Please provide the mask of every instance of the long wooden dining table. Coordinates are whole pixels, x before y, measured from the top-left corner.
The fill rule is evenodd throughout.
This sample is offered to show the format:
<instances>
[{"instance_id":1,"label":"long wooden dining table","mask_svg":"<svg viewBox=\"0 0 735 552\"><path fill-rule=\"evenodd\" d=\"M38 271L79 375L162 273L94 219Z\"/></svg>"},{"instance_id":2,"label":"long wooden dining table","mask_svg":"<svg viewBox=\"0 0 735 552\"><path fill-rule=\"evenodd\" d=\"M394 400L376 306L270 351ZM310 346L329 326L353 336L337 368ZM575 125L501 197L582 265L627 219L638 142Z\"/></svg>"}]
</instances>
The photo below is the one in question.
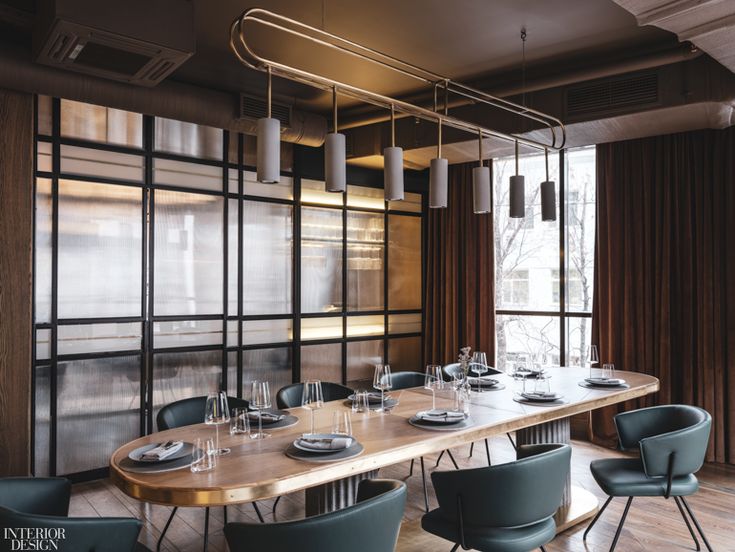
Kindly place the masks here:
<instances>
[{"instance_id":1,"label":"long wooden dining table","mask_svg":"<svg viewBox=\"0 0 735 552\"><path fill-rule=\"evenodd\" d=\"M288 457L284 452L297 437L309 430L309 412L298 408L290 410L300 418L297 424L287 428L271 430L271 438L257 440L220 430L220 445L232 449L229 454L219 457L217 467L208 472L193 473L187 468L161 473L134 473L125 470L121 463L131 451L143 445L173 440L192 442L197 438L213 437L214 427L202 423L152 434L127 443L114 452L110 460L110 478L126 494L142 501L169 506L214 506L251 502L303 490L307 491L307 515L344 507L352 501L354 488L360 479L375 476L380 468L509 432L515 432L518 444L545 442L570 442L570 416L654 393L660 388L656 377L632 372L619 372L617 376L627 380L628 388L587 388L579 385L588 374L588 370L570 367L550 368L551 389L564 395L565 404L540 406L516 402L513 397L520 384L504 374L496 375L505 389L471 394L470 415L472 426L455 431L428 431L409 424L408 420L418 411L432 408L432 393L422 387L390 392L399 403L388 412L352 413L353 436L365 447L359 456L331 463L313 463ZM595 514L599 505L594 495L568 482L564 501L557 515L557 528L561 531ZM334 412L350 411L346 401L332 401L316 412L317 429L330 432ZM437 407L451 407L453 398L438 391Z\"/></svg>"}]
</instances>

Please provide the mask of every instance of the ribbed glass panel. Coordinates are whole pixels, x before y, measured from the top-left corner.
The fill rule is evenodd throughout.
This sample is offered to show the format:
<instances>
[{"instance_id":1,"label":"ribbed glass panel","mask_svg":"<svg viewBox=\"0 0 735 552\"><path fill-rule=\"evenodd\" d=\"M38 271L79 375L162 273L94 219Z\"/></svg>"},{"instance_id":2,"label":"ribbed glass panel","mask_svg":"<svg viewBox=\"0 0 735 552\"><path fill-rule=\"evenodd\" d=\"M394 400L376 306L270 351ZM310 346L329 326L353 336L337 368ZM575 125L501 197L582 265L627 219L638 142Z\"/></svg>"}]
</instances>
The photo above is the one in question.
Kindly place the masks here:
<instances>
[{"instance_id":1,"label":"ribbed glass panel","mask_svg":"<svg viewBox=\"0 0 735 552\"><path fill-rule=\"evenodd\" d=\"M269 184L257 182L256 173L252 171L244 171L243 193L246 195L257 196L272 198L286 199L290 200L293 199L293 178L289 176L281 175L279 183Z\"/></svg>"},{"instance_id":2,"label":"ribbed glass panel","mask_svg":"<svg viewBox=\"0 0 735 552\"><path fill-rule=\"evenodd\" d=\"M347 306L349 311L382 310L384 306L384 215L347 211Z\"/></svg>"},{"instance_id":3,"label":"ribbed glass panel","mask_svg":"<svg viewBox=\"0 0 735 552\"><path fill-rule=\"evenodd\" d=\"M140 349L142 345L142 325L139 321L131 323L112 323L75 325L71 326L65 325L59 326L57 332L58 340L57 349L58 355L85 353L117 351L129 351Z\"/></svg>"},{"instance_id":4,"label":"ribbed glass panel","mask_svg":"<svg viewBox=\"0 0 735 552\"><path fill-rule=\"evenodd\" d=\"M49 469L50 442L50 366L40 366L35 369L35 384L34 443L34 475L38 477L51 475Z\"/></svg>"},{"instance_id":5,"label":"ribbed glass panel","mask_svg":"<svg viewBox=\"0 0 735 552\"><path fill-rule=\"evenodd\" d=\"M243 351L243 398L249 398L251 381L257 380L269 382L272 398L272 403L275 408L276 402L275 397L278 390L283 387L292 383L292 354L290 348L273 348Z\"/></svg>"},{"instance_id":6,"label":"ribbed glass panel","mask_svg":"<svg viewBox=\"0 0 735 552\"><path fill-rule=\"evenodd\" d=\"M347 337L362 336L368 336L383 335L385 332L385 322L383 314L379 315L355 316L347 317Z\"/></svg>"},{"instance_id":7,"label":"ribbed glass panel","mask_svg":"<svg viewBox=\"0 0 735 552\"><path fill-rule=\"evenodd\" d=\"M222 345L222 320L192 320L190 321L176 321L154 322L153 326L154 332L154 349L181 347L213 345Z\"/></svg>"},{"instance_id":8,"label":"ribbed glass panel","mask_svg":"<svg viewBox=\"0 0 735 552\"><path fill-rule=\"evenodd\" d=\"M388 305L391 310L402 309L420 309L422 300L421 259L422 255L421 246L421 218L412 216L389 215L388 273Z\"/></svg>"},{"instance_id":9,"label":"ribbed glass panel","mask_svg":"<svg viewBox=\"0 0 735 552\"><path fill-rule=\"evenodd\" d=\"M228 199L228 255L227 260L228 270L227 274L228 282L228 315L234 316L238 314L238 260L239 238L239 219L238 206L239 200L235 199Z\"/></svg>"},{"instance_id":10,"label":"ribbed glass panel","mask_svg":"<svg viewBox=\"0 0 735 552\"><path fill-rule=\"evenodd\" d=\"M36 331L36 360L45 360L50 358L51 354L51 329L40 329Z\"/></svg>"},{"instance_id":11,"label":"ribbed glass panel","mask_svg":"<svg viewBox=\"0 0 735 552\"><path fill-rule=\"evenodd\" d=\"M143 156L94 149L61 144L60 149L60 168L62 173L73 175L82 175L118 179L139 182L143 180Z\"/></svg>"},{"instance_id":12,"label":"ribbed glass panel","mask_svg":"<svg viewBox=\"0 0 735 552\"><path fill-rule=\"evenodd\" d=\"M342 338L343 334L343 319L340 315L336 317L316 318L301 318L301 340L316 340Z\"/></svg>"},{"instance_id":13,"label":"ribbed glass panel","mask_svg":"<svg viewBox=\"0 0 735 552\"><path fill-rule=\"evenodd\" d=\"M375 364L383 363L384 345L383 340L369 340L371 341L349 342L347 345L347 377L348 385L356 389L361 389L372 390L372 379L374 374Z\"/></svg>"},{"instance_id":14,"label":"ribbed glass panel","mask_svg":"<svg viewBox=\"0 0 735 552\"><path fill-rule=\"evenodd\" d=\"M223 131L215 128L186 122L156 117L154 128L154 150L188 156L219 160L223 159Z\"/></svg>"},{"instance_id":15,"label":"ribbed glass panel","mask_svg":"<svg viewBox=\"0 0 735 552\"><path fill-rule=\"evenodd\" d=\"M153 172L153 179L155 184L220 192L222 188L222 167L164 159L154 159Z\"/></svg>"},{"instance_id":16,"label":"ribbed glass panel","mask_svg":"<svg viewBox=\"0 0 735 552\"><path fill-rule=\"evenodd\" d=\"M421 313L417 313L413 314L389 315L389 334L400 334L421 332L422 317Z\"/></svg>"},{"instance_id":17,"label":"ribbed glass panel","mask_svg":"<svg viewBox=\"0 0 735 552\"><path fill-rule=\"evenodd\" d=\"M61 136L112 144L141 148L143 144L143 116L140 114L107 107L84 103L65 99L61 99L61 126L60 130Z\"/></svg>"},{"instance_id":18,"label":"ribbed glass panel","mask_svg":"<svg viewBox=\"0 0 735 552\"><path fill-rule=\"evenodd\" d=\"M303 207L302 212L301 289L301 307L303 313L342 311L342 239L342 212L338 210Z\"/></svg>"},{"instance_id":19,"label":"ribbed glass panel","mask_svg":"<svg viewBox=\"0 0 735 552\"><path fill-rule=\"evenodd\" d=\"M309 379L341 383L342 379L341 360L341 344L325 344L323 345L317 345L303 346L301 349L301 381L305 381Z\"/></svg>"},{"instance_id":20,"label":"ribbed glass panel","mask_svg":"<svg viewBox=\"0 0 735 552\"><path fill-rule=\"evenodd\" d=\"M273 343L284 343L292 340L292 319L276 319L274 320L254 320L244 321L242 325L243 341L243 345L253 345Z\"/></svg>"},{"instance_id":21,"label":"ribbed glass panel","mask_svg":"<svg viewBox=\"0 0 735 552\"><path fill-rule=\"evenodd\" d=\"M346 202L348 207L355 207L381 210L385 210L384 190L380 188L373 188L360 186L348 185Z\"/></svg>"},{"instance_id":22,"label":"ribbed glass panel","mask_svg":"<svg viewBox=\"0 0 735 552\"><path fill-rule=\"evenodd\" d=\"M310 179L301 179L301 203L308 203L324 205L342 206L344 201L342 193L335 193L326 191L324 182Z\"/></svg>"},{"instance_id":23,"label":"ribbed glass panel","mask_svg":"<svg viewBox=\"0 0 735 552\"><path fill-rule=\"evenodd\" d=\"M52 278L52 185L51 179L40 178L36 179L35 235L35 323L49 323L51 319L51 308L52 292L51 288Z\"/></svg>"}]
</instances>

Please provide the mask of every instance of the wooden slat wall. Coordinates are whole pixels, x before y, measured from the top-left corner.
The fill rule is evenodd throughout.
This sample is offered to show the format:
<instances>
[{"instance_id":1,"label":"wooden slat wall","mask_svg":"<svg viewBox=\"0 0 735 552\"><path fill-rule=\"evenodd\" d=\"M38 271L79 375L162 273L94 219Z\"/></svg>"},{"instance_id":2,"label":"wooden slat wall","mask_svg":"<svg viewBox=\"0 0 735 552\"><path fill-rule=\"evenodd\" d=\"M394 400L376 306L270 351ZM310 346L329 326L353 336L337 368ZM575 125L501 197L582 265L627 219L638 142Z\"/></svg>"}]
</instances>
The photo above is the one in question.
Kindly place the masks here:
<instances>
[{"instance_id":1,"label":"wooden slat wall","mask_svg":"<svg viewBox=\"0 0 735 552\"><path fill-rule=\"evenodd\" d=\"M32 278L32 211L33 95L0 89L0 475L24 475L30 473L31 416Z\"/></svg>"}]
</instances>

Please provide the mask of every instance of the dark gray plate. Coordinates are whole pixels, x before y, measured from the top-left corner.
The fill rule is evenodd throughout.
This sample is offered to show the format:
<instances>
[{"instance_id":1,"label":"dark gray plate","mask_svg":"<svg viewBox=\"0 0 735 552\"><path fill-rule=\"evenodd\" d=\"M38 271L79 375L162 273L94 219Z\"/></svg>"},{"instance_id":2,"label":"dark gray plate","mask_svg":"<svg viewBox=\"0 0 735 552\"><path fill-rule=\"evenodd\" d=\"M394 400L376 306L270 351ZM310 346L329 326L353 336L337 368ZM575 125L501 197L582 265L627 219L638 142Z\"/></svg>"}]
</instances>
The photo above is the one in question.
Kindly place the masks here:
<instances>
[{"instance_id":1,"label":"dark gray plate","mask_svg":"<svg viewBox=\"0 0 735 552\"><path fill-rule=\"evenodd\" d=\"M422 429L434 431L454 431L470 427L474 424L470 416L469 417L459 422L452 424L439 424L422 420L414 415L407 421L412 425Z\"/></svg>"},{"instance_id":2,"label":"dark gray plate","mask_svg":"<svg viewBox=\"0 0 735 552\"><path fill-rule=\"evenodd\" d=\"M568 404L567 400L562 398L552 401L537 401L529 400L524 398L519 395L514 395L513 400L519 403L533 406L548 407L557 406L561 405Z\"/></svg>"},{"instance_id":3,"label":"dark gray plate","mask_svg":"<svg viewBox=\"0 0 735 552\"><path fill-rule=\"evenodd\" d=\"M283 428L290 427L297 424L300 419L294 415L284 412L285 416L284 418L277 422L271 423L267 423L263 422L262 426L264 431L268 430L279 429ZM250 427L251 431L257 431L258 425L258 421L250 420Z\"/></svg>"},{"instance_id":4,"label":"dark gray plate","mask_svg":"<svg viewBox=\"0 0 735 552\"><path fill-rule=\"evenodd\" d=\"M268 409L264 409L265 412L283 416L288 417L290 414L286 411L282 410ZM270 427L283 421L286 418L276 421L270 421L264 418L261 425ZM253 420L253 419L249 417L249 421L252 427L253 424L257 425L258 423L257 419Z\"/></svg>"},{"instance_id":5,"label":"dark gray plate","mask_svg":"<svg viewBox=\"0 0 735 552\"><path fill-rule=\"evenodd\" d=\"M161 443L151 443L140 447L130 452L128 458L137 463L146 464L156 464L170 462L191 455L194 447L193 443L184 442L181 448L176 452L162 460L142 460L141 458L143 454L159 446Z\"/></svg>"},{"instance_id":6,"label":"dark gray plate","mask_svg":"<svg viewBox=\"0 0 735 552\"><path fill-rule=\"evenodd\" d=\"M192 455L188 455L175 460L155 463L143 463L134 461L127 457L120 460L119 467L125 471L136 473L158 473L172 471L187 468L192 464L193 460Z\"/></svg>"},{"instance_id":7,"label":"dark gray plate","mask_svg":"<svg viewBox=\"0 0 735 552\"><path fill-rule=\"evenodd\" d=\"M370 392L368 395L368 402L371 404L376 404L374 403L380 404L381 400L380 393ZM392 399L389 392L385 392L385 398L386 402ZM348 397L348 401L353 401L355 397L354 393Z\"/></svg>"},{"instance_id":8,"label":"dark gray plate","mask_svg":"<svg viewBox=\"0 0 735 552\"><path fill-rule=\"evenodd\" d=\"M579 386L590 389L603 390L607 390L624 389L630 387L628 383L618 384L613 386L611 385L596 385L585 381L580 381L582 382L578 382Z\"/></svg>"},{"instance_id":9,"label":"dark gray plate","mask_svg":"<svg viewBox=\"0 0 735 552\"><path fill-rule=\"evenodd\" d=\"M385 409L391 409L398 405L399 401L396 399L385 399ZM369 410L377 410L381 408L381 403L379 402L375 403L369 402ZM352 407L352 401L348 399L343 403L347 406Z\"/></svg>"},{"instance_id":10,"label":"dark gray plate","mask_svg":"<svg viewBox=\"0 0 735 552\"><path fill-rule=\"evenodd\" d=\"M363 452L364 446L356 441L351 446L346 449L327 453L323 452L309 452L298 449L291 443L286 450L285 453L288 457L299 460L317 463L328 463L348 459L357 456Z\"/></svg>"}]
</instances>

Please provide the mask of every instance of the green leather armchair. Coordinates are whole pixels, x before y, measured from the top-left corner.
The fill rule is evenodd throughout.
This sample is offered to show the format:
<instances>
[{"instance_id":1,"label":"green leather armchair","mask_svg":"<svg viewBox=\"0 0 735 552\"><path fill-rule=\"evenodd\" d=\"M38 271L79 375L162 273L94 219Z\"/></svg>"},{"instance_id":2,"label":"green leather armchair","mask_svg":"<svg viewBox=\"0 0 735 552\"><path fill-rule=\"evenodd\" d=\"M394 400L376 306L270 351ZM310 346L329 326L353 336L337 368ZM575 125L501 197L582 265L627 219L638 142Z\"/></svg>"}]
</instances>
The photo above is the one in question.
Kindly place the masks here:
<instances>
[{"instance_id":1,"label":"green leather armchair","mask_svg":"<svg viewBox=\"0 0 735 552\"><path fill-rule=\"evenodd\" d=\"M17 477L0 479L0 551L4 552L13 550L28 549L12 536L8 539L5 529L9 529L20 539L24 538L17 529L48 529L53 531L47 535L60 552L92 551L97 552L141 552L149 550L136 541L143 523L133 518L67 518L70 496L71 486L68 480L61 478L39 478ZM43 538L41 545L52 546L48 539Z\"/></svg>"},{"instance_id":2,"label":"green leather armchair","mask_svg":"<svg viewBox=\"0 0 735 552\"><path fill-rule=\"evenodd\" d=\"M355 505L344 509L295 521L265 524L231 523L226 525L224 531L231 552L250 552L254 550L273 552L345 552L394 552L406 501L406 487L403 482L390 480L370 479L360 482Z\"/></svg>"},{"instance_id":3,"label":"green leather armchair","mask_svg":"<svg viewBox=\"0 0 735 552\"><path fill-rule=\"evenodd\" d=\"M595 460L590 465L590 470L597 483L609 497L584 533L584 539L615 496L629 497L611 546L611 552L615 548L634 497L655 497L673 498L699 551L700 544L687 517L688 513L709 551L712 549L699 523L685 498L698 490L698 481L694 474L700 469L704 461L711 427L711 415L701 408L685 405L664 405L622 413L614 417L621 450L636 450L640 453L638 458L618 458Z\"/></svg>"},{"instance_id":4,"label":"green leather armchair","mask_svg":"<svg viewBox=\"0 0 735 552\"><path fill-rule=\"evenodd\" d=\"M459 548L490 552L527 552L536 548L541 548L554 538L556 530L553 515L561 504L564 487L570 469L571 447L565 444L520 445L517 450L517 461L494 466L466 470L433 472L432 477L440 507L422 516L422 526L424 530L455 543L452 552Z\"/></svg>"}]
</instances>

